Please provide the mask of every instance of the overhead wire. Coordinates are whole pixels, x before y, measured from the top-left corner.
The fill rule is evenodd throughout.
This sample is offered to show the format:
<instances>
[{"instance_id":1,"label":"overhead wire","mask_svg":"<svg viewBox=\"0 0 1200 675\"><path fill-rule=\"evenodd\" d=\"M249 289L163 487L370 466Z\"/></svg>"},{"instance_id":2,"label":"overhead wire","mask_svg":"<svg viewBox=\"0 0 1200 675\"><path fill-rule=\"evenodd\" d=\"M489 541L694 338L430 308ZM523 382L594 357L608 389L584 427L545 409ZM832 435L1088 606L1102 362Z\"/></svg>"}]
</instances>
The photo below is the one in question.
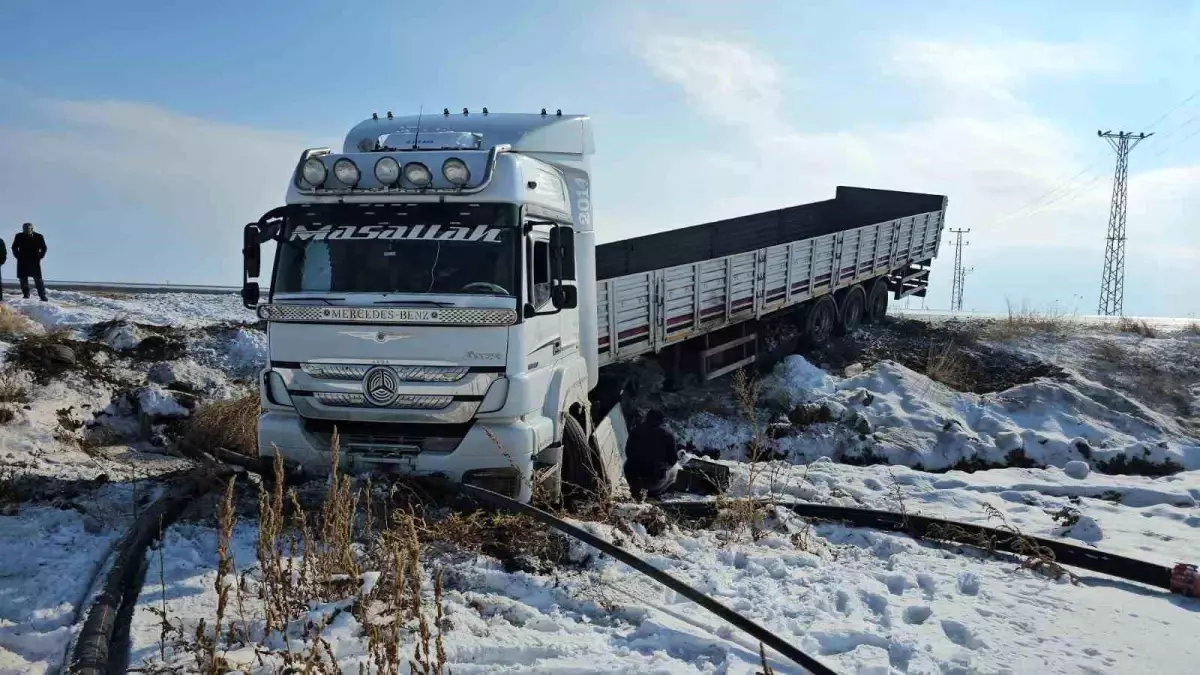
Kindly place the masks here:
<instances>
[{"instance_id":1,"label":"overhead wire","mask_svg":"<svg viewBox=\"0 0 1200 675\"><path fill-rule=\"evenodd\" d=\"M1108 175L1106 171L1099 172L1090 179L1082 183L1072 186L1079 178L1091 171L1103 158L1098 158L1076 174L1009 213L994 220L993 224L1006 222L1019 217L1039 214L1064 201L1076 198L1083 194L1096 183ZM1154 128L1175 113L1200 96L1199 88L1172 107L1144 128L1148 130ZM1200 118L1200 111L1164 133L1157 136L1158 143L1174 135ZM1199 134L1199 129L1177 143L1164 146L1146 159L1154 159L1161 156L1171 148L1179 146ZM1050 195L1055 195L1051 200L1045 201Z\"/></svg>"}]
</instances>

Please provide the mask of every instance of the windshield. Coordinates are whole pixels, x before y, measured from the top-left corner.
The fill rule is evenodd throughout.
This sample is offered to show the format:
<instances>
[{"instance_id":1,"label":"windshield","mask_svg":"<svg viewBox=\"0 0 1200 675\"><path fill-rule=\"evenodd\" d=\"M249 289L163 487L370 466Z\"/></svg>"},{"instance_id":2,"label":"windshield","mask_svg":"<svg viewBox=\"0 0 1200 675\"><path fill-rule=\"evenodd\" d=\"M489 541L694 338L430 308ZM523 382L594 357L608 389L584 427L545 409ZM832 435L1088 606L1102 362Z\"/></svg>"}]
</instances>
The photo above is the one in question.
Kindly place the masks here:
<instances>
[{"instance_id":1,"label":"windshield","mask_svg":"<svg viewBox=\"0 0 1200 675\"><path fill-rule=\"evenodd\" d=\"M312 292L356 293L402 293L514 295L516 288L519 229L515 227L517 206L501 204L400 204L378 205L335 204L297 206L289 210L286 228L280 235L273 291L277 293Z\"/></svg>"}]
</instances>

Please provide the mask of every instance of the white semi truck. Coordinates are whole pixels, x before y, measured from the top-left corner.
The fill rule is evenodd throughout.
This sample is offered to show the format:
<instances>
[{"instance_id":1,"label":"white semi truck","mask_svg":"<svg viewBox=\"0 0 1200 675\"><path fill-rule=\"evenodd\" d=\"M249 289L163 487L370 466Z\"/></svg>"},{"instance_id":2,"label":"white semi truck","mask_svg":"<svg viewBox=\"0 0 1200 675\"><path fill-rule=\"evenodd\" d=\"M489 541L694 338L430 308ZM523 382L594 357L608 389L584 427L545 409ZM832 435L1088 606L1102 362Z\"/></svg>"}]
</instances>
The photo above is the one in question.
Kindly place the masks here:
<instances>
[{"instance_id":1,"label":"white semi truck","mask_svg":"<svg viewBox=\"0 0 1200 675\"><path fill-rule=\"evenodd\" d=\"M623 421L607 418L596 402L603 367L654 353L672 374L689 371L711 378L754 363L775 327L789 323L809 345L884 316L890 298L925 294L930 266L938 251L946 200L943 196L840 187L834 199L597 246L588 161L593 151L591 120L583 115L490 113L484 111L408 117L372 116L349 131L340 154L323 147L302 152L284 203L245 228L243 301L268 323L269 362L261 375L260 453L316 470L328 467L333 430L337 429L343 461L353 470L380 469L477 485L528 501L538 485L557 495L563 483L601 490L621 483ZM261 244L277 242L268 298L260 299Z\"/></svg>"}]
</instances>

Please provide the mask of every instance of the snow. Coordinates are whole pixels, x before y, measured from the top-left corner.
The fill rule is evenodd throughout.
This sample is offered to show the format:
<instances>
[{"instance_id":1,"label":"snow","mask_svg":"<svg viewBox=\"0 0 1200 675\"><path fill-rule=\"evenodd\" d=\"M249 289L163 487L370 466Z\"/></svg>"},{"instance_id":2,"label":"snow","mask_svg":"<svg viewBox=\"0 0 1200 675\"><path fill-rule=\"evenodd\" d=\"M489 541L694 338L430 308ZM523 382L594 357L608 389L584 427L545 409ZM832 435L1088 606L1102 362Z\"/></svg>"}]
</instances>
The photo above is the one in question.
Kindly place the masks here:
<instances>
[{"instance_id":1,"label":"snow","mask_svg":"<svg viewBox=\"0 0 1200 675\"><path fill-rule=\"evenodd\" d=\"M835 382L831 375L813 376L815 369L800 356L790 356L763 385L768 399L790 406L812 400L828 409L835 420L859 416L872 433L831 435L828 428L818 426L778 440L778 449L800 461L868 453L894 464L941 471L972 460L1005 465L1015 450L1038 464L1062 467L1073 461L1107 462L1118 458L1139 459L1158 464L1171 461L1190 471L1200 469L1200 441L1183 435L1172 419L1110 389L1081 378L1066 381L1036 380L995 394L981 395L957 392L899 364L885 360L858 375ZM730 459L741 459L741 446L752 436L752 425L745 419L729 419L701 411L680 426L680 440L702 450L717 450Z\"/></svg>"},{"instance_id":2,"label":"snow","mask_svg":"<svg viewBox=\"0 0 1200 675\"><path fill-rule=\"evenodd\" d=\"M176 418L188 416L188 410L178 403L176 399L168 392L159 386L151 385L137 390L138 400L140 411L153 418Z\"/></svg>"},{"instance_id":3,"label":"snow","mask_svg":"<svg viewBox=\"0 0 1200 675\"><path fill-rule=\"evenodd\" d=\"M118 320L149 325L193 327L228 322L253 322L257 320L253 313L242 306L240 297L235 294L223 295L201 294L115 294L111 297L68 291L54 291L49 302L44 303L34 300L17 299L9 301L9 305L50 329L77 329L108 321Z\"/></svg>"},{"instance_id":4,"label":"snow","mask_svg":"<svg viewBox=\"0 0 1200 675\"><path fill-rule=\"evenodd\" d=\"M654 538L639 532L621 539L653 564L716 598L844 673L1023 673L1126 672L1185 673L1200 651L1194 632L1200 604L1108 578L1084 575L1079 585L1053 580L1007 563L918 543L902 535L830 525L812 525L779 512L779 530L757 540L728 541L714 531L671 531ZM494 560L472 557L431 560L425 571L441 570L445 581L444 612L451 626L444 637L450 670L457 673L580 673L584 672L755 673L758 644L692 604L606 557L594 557L582 569L547 575L505 571ZM163 551L166 584L148 577L134 620L131 666L159 656L160 623L148 609L166 604L167 615L187 633L204 618L210 625L215 612L216 533L190 524L172 528ZM343 613L324 633L344 672L355 672L366 651L362 625ZM240 572L251 569L257 537L253 526L237 526L233 546ZM272 672L255 664L253 653L232 651L251 672ZM1146 627L1154 626L1153 644L1171 645L1171 649L1146 649ZM250 597L246 621L261 621L260 609ZM802 672L778 658L772 664L778 673ZM611 539L613 530L592 524L591 529ZM149 559L150 570L158 570L157 551ZM804 547L795 546L796 536L803 535Z\"/></svg>"},{"instance_id":5,"label":"snow","mask_svg":"<svg viewBox=\"0 0 1200 675\"><path fill-rule=\"evenodd\" d=\"M1069 476L1077 480L1083 480L1087 478L1091 469L1087 462L1078 460L1072 460L1065 465L1064 472Z\"/></svg>"},{"instance_id":6,"label":"snow","mask_svg":"<svg viewBox=\"0 0 1200 675\"><path fill-rule=\"evenodd\" d=\"M828 421L784 425L770 462L744 461L755 425L728 405L692 405L693 414L671 421L694 452L714 451L731 470L731 497L752 495L909 512L1018 530L1166 565L1195 560L1200 547L1200 446L1188 421L1150 391L1118 386L1125 373L1105 370L1085 357L1087 341L1113 341L1134 358L1175 367L1172 377L1187 380L1190 339L1144 340L1129 336L1096 333L1059 341L1028 339L1013 347L1039 354L1068 369L1062 379L1040 379L986 396L956 392L892 361L828 373L798 355L786 358L763 382L761 429L800 404ZM808 522L779 509L758 535L672 526L653 537L640 525L583 524L758 622L844 673L1188 673L1200 655L1200 602L1099 575L1082 572L1079 586L1022 569L1017 561L932 545L899 534ZM16 301L12 305L48 328L69 328L84 337L96 323L122 319L101 340L118 350L129 349L143 336L135 324L185 327L186 357L152 364L112 356L111 369L138 383L127 388L91 381L77 371L30 388L29 405L9 405L16 417L0 428L0 467L41 482L43 495L7 509L0 488L0 672L57 672L115 542L158 484L153 477L189 465L128 438L87 450L59 432L60 410L81 421L104 409L105 429L136 433L135 409L166 418L187 414L168 387L222 399L263 366L266 340L236 296L151 295L108 298L60 291L47 303ZM445 575L446 653L454 673L756 673L759 669L757 643L688 601L577 543L570 564L542 572L508 571L498 559L456 551L426 551L425 572ZM202 619L211 627L216 610L217 533L206 522L187 521L168 528L162 548L151 551L131 630L130 667L159 659L161 625L150 609L166 606L168 618L190 636ZM363 626L345 609L354 597L311 608L311 616L337 616L323 633L343 672L357 672L366 650ZM248 514L241 514L231 543L238 574L256 579L257 529ZM1159 477L1105 474L1105 465L1118 457L1179 464L1183 471ZM252 592L229 611L235 621L261 626L263 609ZM368 569L347 591L362 597L377 588L386 570ZM254 672L275 672L274 664L258 665L251 647L226 655ZM959 471L1008 462L1019 454L1045 467ZM187 671L195 661L167 647L167 660ZM799 673L799 668L776 657L775 673ZM1200 398L1200 383L1190 383L1190 396ZM858 467L841 460L881 462Z\"/></svg>"},{"instance_id":7,"label":"snow","mask_svg":"<svg viewBox=\"0 0 1200 675\"><path fill-rule=\"evenodd\" d=\"M0 570L0 673L56 673L62 665L66 650L78 632L81 614L116 542L131 522L130 505L154 496L144 487L136 494L136 485L109 485L91 497L76 500L76 510L46 506L25 505L14 515L0 517L0 554L4 563Z\"/></svg>"}]
</instances>

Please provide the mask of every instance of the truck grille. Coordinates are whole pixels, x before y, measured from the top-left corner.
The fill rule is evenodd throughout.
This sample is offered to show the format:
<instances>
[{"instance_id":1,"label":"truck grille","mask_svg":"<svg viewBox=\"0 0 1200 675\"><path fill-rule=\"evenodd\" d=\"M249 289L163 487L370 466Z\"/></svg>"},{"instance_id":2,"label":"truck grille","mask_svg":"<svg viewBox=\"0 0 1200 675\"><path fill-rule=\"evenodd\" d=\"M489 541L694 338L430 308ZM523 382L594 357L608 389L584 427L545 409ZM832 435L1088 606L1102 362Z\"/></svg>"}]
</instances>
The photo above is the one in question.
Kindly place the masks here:
<instances>
[{"instance_id":1,"label":"truck grille","mask_svg":"<svg viewBox=\"0 0 1200 675\"><path fill-rule=\"evenodd\" d=\"M324 420L306 419L305 430L319 438L325 447L331 445L334 428L338 430L340 448L346 452L353 452L409 454L419 452L453 452L473 424L428 424L333 422Z\"/></svg>"},{"instance_id":2,"label":"truck grille","mask_svg":"<svg viewBox=\"0 0 1200 675\"><path fill-rule=\"evenodd\" d=\"M382 407L402 409L440 410L449 406L455 398L450 395L398 395L391 403ZM360 394L337 392L313 392L313 397L322 404L339 407L368 407L368 402L365 396ZM371 407L375 407L372 403Z\"/></svg>"},{"instance_id":3,"label":"truck grille","mask_svg":"<svg viewBox=\"0 0 1200 675\"><path fill-rule=\"evenodd\" d=\"M412 365L410 366L393 366L393 370L401 381L416 382L455 382L460 380L468 373L469 368L465 366L428 366ZM343 364L303 363L300 368L309 376L321 379L346 380L361 380L373 366L360 364Z\"/></svg>"}]
</instances>

